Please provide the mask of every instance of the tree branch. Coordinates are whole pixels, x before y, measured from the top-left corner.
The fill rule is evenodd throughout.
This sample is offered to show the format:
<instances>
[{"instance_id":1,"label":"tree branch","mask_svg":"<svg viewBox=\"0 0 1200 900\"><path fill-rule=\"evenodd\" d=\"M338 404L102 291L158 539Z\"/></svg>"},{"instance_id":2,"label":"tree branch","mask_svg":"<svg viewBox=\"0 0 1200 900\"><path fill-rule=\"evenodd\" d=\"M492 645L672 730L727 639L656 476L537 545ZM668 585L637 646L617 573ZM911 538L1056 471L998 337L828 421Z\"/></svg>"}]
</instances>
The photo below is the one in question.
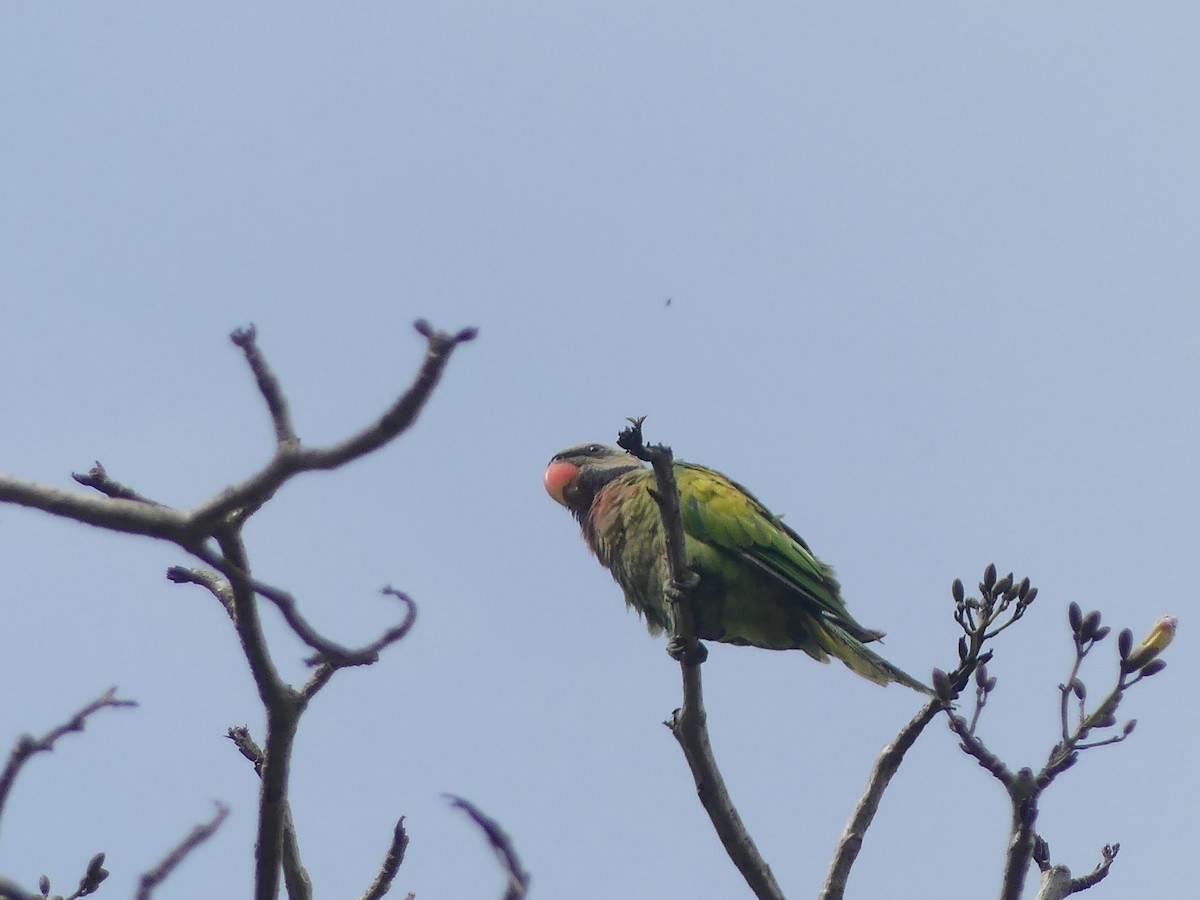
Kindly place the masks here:
<instances>
[{"instance_id":1,"label":"tree branch","mask_svg":"<svg viewBox=\"0 0 1200 900\"><path fill-rule=\"evenodd\" d=\"M906 754L924 729L943 708L943 702L936 698L930 700L879 754L869 776L866 787L847 824L839 841L819 895L819 900L842 900L851 869L858 856L867 830L872 823L883 795Z\"/></svg>"},{"instance_id":2,"label":"tree branch","mask_svg":"<svg viewBox=\"0 0 1200 900\"><path fill-rule=\"evenodd\" d=\"M210 528L229 514L243 508L257 508L268 499L290 478L305 471L334 469L376 450L402 434L415 420L439 381L452 352L459 344L474 340L477 329L466 328L453 335L432 329L423 319L414 326L428 341L426 356L412 386L374 423L353 436L331 447L304 449L295 441L280 442L271 461L256 474L192 510L189 516L203 527Z\"/></svg>"},{"instance_id":3,"label":"tree branch","mask_svg":"<svg viewBox=\"0 0 1200 900\"><path fill-rule=\"evenodd\" d=\"M179 566L174 566L167 569L167 579L177 584L197 584L207 589L221 604L236 625L236 611L232 586L228 580L213 569L205 567L190 568Z\"/></svg>"},{"instance_id":4,"label":"tree branch","mask_svg":"<svg viewBox=\"0 0 1200 900\"><path fill-rule=\"evenodd\" d=\"M94 489L112 499L124 499L157 507L162 507L163 505L144 496L132 489L110 478L102 464L97 460L95 464L86 474L72 473L72 477L77 483Z\"/></svg>"},{"instance_id":5,"label":"tree branch","mask_svg":"<svg viewBox=\"0 0 1200 900\"><path fill-rule=\"evenodd\" d=\"M453 807L463 810L484 833L497 855L508 878L504 900L521 900L525 897L531 877L523 869L509 838L496 821L485 815L467 800L451 795L446 795Z\"/></svg>"},{"instance_id":6,"label":"tree branch","mask_svg":"<svg viewBox=\"0 0 1200 900\"><path fill-rule=\"evenodd\" d=\"M692 772L698 795L728 855L759 900L782 900L783 894L768 865L762 857L732 802L714 757L707 729L700 670L707 653L697 639L690 594L699 580L687 568L683 527L673 469L672 449L663 445L645 446L640 428L645 418L637 418L619 435L618 445L654 466L658 489L654 496L661 514L671 582L663 588L674 605L673 626L669 649L680 662L683 686L683 703L666 723L679 743Z\"/></svg>"},{"instance_id":7,"label":"tree branch","mask_svg":"<svg viewBox=\"0 0 1200 900\"><path fill-rule=\"evenodd\" d=\"M404 817L400 817L394 829L392 839L388 852L378 874L366 892L361 896L359 900L379 900L389 891L401 865L409 842L408 836L404 827Z\"/></svg>"},{"instance_id":8,"label":"tree branch","mask_svg":"<svg viewBox=\"0 0 1200 900\"><path fill-rule=\"evenodd\" d=\"M42 484L0 473L0 501L37 509L50 514L108 530L165 540L180 544L188 542L192 536L192 518L186 514L168 507L150 505L144 502L120 498L99 497Z\"/></svg>"},{"instance_id":9,"label":"tree branch","mask_svg":"<svg viewBox=\"0 0 1200 900\"><path fill-rule=\"evenodd\" d=\"M254 376L259 389L267 404L275 430L277 443L284 444L296 442L297 438L290 416L288 405L280 384L258 347L256 341L256 327L251 323L247 328L235 330L230 337L232 342L242 350Z\"/></svg>"},{"instance_id":10,"label":"tree branch","mask_svg":"<svg viewBox=\"0 0 1200 900\"><path fill-rule=\"evenodd\" d=\"M87 718L101 709L131 707L137 706L136 701L119 699L114 696L117 688L113 687L77 712L70 720L48 732L42 738L35 738L31 735L23 735L17 739L0 776L0 816L2 816L8 795L19 772L28 759L38 753L51 751L58 740L70 732L83 732Z\"/></svg>"},{"instance_id":11,"label":"tree branch","mask_svg":"<svg viewBox=\"0 0 1200 900\"><path fill-rule=\"evenodd\" d=\"M257 900L276 900L281 856L292 894L306 897L287 797L291 752L300 716L315 693L328 681L337 667L373 663L382 649L406 635L415 620L416 606L407 596L387 588L407 606L404 619L363 650L348 650L322 636L303 619L291 594L254 579L241 536L241 525L291 478L304 471L333 469L380 448L403 433L416 419L438 383L454 349L477 335L471 327L452 334L435 330L422 320L414 326L427 342L426 356L412 384L376 422L340 443L324 448L304 449L297 440L283 389L257 346L254 327L234 332L230 338L241 348L269 410L276 435L275 453L257 473L186 512L166 507L109 478L101 464L75 480L103 494L102 498L0 475L0 502L15 503L102 528L170 541L218 571L173 567L167 574L172 581L200 584L214 594L231 616L267 716L265 746L257 752L256 767L261 777L255 888ZM300 692L279 677L263 633L256 600L261 596L278 607L289 627L319 655L309 662L320 666ZM30 753L50 748L25 737L18 745L0 782L0 808L21 763ZM126 705L109 697L102 705Z\"/></svg>"},{"instance_id":12,"label":"tree branch","mask_svg":"<svg viewBox=\"0 0 1200 900\"><path fill-rule=\"evenodd\" d=\"M211 837L221 825L229 813L228 807L218 803L214 817L207 823L196 826L158 865L143 874L139 881L139 889L136 895L136 900L149 900L154 889L166 879L188 854Z\"/></svg>"},{"instance_id":13,"label":"tree branch","mask_svg":"<svg viewBox=\"0 0 1200 900\"><path fill-rule=\"evenodd\" d=\"M298 839L291 812L290 803L285 797L281 815L281 827L282 831L280 860L289 900L311 900L313 892L311 880L302 862L298 844ZM245 726L234 726L227 730L227 737L232 740L241 754L252 763L256 774L261 778L263 773L265 754L255 741Z\"/></svg>"}]
</instances>

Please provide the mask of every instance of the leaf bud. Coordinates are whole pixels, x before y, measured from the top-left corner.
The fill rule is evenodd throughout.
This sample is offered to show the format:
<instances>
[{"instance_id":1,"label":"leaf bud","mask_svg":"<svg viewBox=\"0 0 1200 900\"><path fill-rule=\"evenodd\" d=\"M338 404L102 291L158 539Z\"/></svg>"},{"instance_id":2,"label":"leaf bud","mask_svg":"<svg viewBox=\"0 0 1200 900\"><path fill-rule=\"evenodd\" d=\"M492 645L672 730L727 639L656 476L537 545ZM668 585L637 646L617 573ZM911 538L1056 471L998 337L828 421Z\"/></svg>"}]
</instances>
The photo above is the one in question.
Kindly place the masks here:
<instances>
[{"instance_id":1,"label":"leaf bud","mask_svg":"<svg viewBox=\"0 0 1200 900\"><path fill-rule=\"evenodd\" d=\"M1145 677L1149 677L1158 673L1165 669L1167 665L1166 661L1161 659L1155 659L1144 666L1141 670L1141 674Z\"/></svg>"},{"instance_id":2,"label":"leaf bud","mask_svg":"<svg viewBox=\"0 0 1200 900\"><path fill-rule=\"evenodd\" d=\"M1137 724L1137 719L1130 719L1125 725L1123 729L1123 735L1127 736L1133 732Z\"/></svg>"},{"instance_id":3,"label":"leaf bud","mask_svg":"<svg viewBox=\"0 0 1200 900\"><path fill-rule=\"evenodd\" d=\"M1025 576L1022 580L1019 586L1017 595L1020 600L1025 601L1031 586L1029 578Z\"/></svg>"},{"instance_id":4,"label":"leaf bud","mask_svg":"<svg viewBox=\"0 0 1200 900\"><path fill-rule=\"evenodd\" d=\"M1127 659L1132 649L1133 634L1130 628L1125 628L1119 633L1118 640L1119 657L1123 660Z\"/></svg>"},{"instance_id":5,"label":"leaf bud","mask_svg":"<svg viewBox=\"0 0 1200 900\"><path fill-rule=\"evenodd\" d=\"M981 588L984 592L988 592L992 589L996 582L997 575L997 571L994 563L989 563L984 572Z\"/></svg>"},{"instance_id":6,"label":"leaf bud","mask_svg":"<svg viewBox=\"0 0 1200 900\"><path fill-rule=\"evenodd\" d=\"M1078 632L1081 641L1086 641L1093 640L1101 624L1101 616L1100 612L1096 610L1091 610L1084 616Z\"/></svg>"},{"instance_id":7,"label":"leaf bud","mask_svg":"<svg viewBox=\"0 0 1200 900\"><path fill-rule=\"evenodd\" d=\"M1073 601L1069 604L1068 611L1068 619L1072 631L1078 634L1080 630L1082 621L1082 612L1081 608L1077 602Z\"/></svg>"},{"instance_id":8,"label":"leaf bud","mask_svg":"<svg viewBox=\"0 0 1200 900\"><path fill-rule=\"evenodd\" d=\"M98 887L110 874L103 866L106 854L103 851L95 855L90 861L86 870L84 881L89 887L88 893L95 891Z\"/></svg>"},{"instance_id":9,"label":"leaf bud","mask_svg":"<svg viewBox=\"0 0 1200 900\"><path fill-rule=\"evenodd\" d=\"M1071 689L1075 696L1081 701L1086 700L1086 688L1083 682L1077 678L1072 681Z\"/></svg>"},{"instance_id":10,"label":"leaf bud","mask_svg":"<svg viewBox=\"0 0 1200 900\"><path fill-rule=\"evenodd\" d=\"M39 890L43 896L48 896L50 889L50 882L47 876L43 874L39 879Z\"/></svg>"},{"instance_id":11,"label":"leaf bud","mask_svg":"<svg viewBox=\"0 0 1200 900\"><path fill-rule=\"evenodd\" d=\"M1096 632L1093 638L1093 642L1098 642L1106 638L1111 631L1111 626L1101 626Z\"/></svg>"},{"instance_id":12,"label":"leaf bud","mask_svg":"<svg viewBox=\"0 0 1200 900\"><path fill-rule=\"evenodd\" d=\"M964 603L965 590L963 584L960 579L955 578L952 584L952 595L957 605Z\"/></svg>"}]
</instances>

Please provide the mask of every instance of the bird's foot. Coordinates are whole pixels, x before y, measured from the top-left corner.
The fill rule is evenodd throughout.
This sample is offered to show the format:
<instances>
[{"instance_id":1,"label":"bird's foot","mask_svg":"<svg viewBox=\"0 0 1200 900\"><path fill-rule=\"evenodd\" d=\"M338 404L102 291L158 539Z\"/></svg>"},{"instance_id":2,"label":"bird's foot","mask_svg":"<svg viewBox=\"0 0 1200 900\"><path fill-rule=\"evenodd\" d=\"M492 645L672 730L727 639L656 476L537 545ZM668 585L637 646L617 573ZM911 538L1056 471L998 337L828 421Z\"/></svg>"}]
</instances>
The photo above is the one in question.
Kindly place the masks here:
<instances>
[{"instance_id":1,"label":"bird's foot","mask_svg":"<svg viewBox=\"0 0 1200 900\"><path fill-rule=\"evenodd\" d=\"M698 586L700 582L699 574L689 570L684 580L680 581L671 580L667 583L664 593L669 603L676 604L689 597Z\"/></svg>"},{"instance_id":2,"label":"bird's foot","mask_svg":"<svg viewBox=\"0 0 1200 900\"><path fill-rule=\"evenodd\" d=\"M705 645L697 640L689 647L688 642L677 636L672 636L667 643L667 652L673 659L686 665L693 666L702 664L708 657L708 651Z\"/></svg>"}]
</instances>

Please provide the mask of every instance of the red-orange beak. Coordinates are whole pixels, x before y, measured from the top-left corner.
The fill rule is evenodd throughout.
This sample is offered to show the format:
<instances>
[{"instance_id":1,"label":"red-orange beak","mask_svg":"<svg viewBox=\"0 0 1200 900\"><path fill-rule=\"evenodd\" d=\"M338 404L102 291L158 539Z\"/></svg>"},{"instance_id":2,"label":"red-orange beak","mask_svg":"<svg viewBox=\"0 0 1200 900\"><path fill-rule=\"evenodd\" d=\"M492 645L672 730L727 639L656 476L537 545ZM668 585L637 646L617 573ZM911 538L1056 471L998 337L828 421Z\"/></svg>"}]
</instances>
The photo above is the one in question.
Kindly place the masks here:
<instances>
[{"instance_id":1,"label":"red-orange beak","mask_svg":"<svg viewBox=\"0 0 1200 900\"><path fill-rule=\"evenodd\" d=\"M562 461L554 461L546 469L543 478L545 488L550 496L561 505L567 506L564 497L564 492L581 468L573 463Z\"/></svg>"}]
</instances>

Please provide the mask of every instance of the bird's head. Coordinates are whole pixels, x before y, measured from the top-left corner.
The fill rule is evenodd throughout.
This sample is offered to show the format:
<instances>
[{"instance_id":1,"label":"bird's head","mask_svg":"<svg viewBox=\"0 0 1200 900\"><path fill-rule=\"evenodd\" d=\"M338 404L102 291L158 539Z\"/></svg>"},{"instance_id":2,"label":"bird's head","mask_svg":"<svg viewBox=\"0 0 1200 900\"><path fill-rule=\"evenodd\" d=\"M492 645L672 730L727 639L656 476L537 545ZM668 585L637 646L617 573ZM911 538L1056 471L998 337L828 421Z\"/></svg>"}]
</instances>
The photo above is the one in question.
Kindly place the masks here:
<instances>
[{"instance_id":1,"label":"bird's head","mask_svg":"<svg viewBox=\"0 0 1200 900\"><path fill-rule=\"evenodd\" d=\"M551 460L543 476L544 486L554 500L577 514L586 512L598 492L613 479L629 471L643 467L637 458L618 448L596 443L578 445L559 452Z\"/></svg>"}]
</instances>

